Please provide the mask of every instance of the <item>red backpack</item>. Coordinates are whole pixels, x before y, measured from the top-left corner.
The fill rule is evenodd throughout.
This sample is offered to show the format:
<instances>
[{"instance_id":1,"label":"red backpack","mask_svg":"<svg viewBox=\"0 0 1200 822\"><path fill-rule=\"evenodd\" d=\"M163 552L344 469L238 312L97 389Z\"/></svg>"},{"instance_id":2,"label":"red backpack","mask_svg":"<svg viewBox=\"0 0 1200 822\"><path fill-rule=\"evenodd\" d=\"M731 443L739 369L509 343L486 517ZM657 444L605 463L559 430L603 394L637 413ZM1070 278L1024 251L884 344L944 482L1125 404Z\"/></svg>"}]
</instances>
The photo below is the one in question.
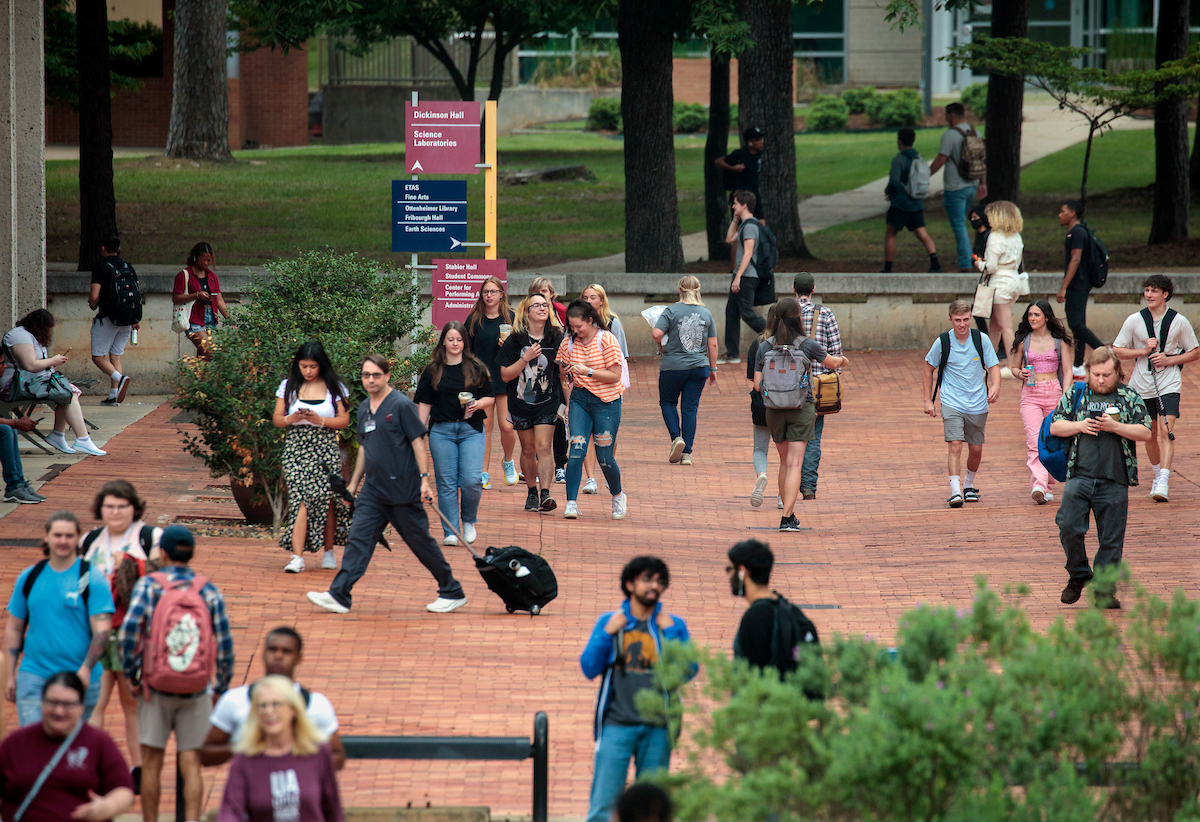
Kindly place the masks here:
<instances>
[{"instance_id":1,"label":"red backpack","mask_svg":"<svg viewBox=\"0 0 1200 822\"><path fill-rule=\"evenodd\" d=\"M205 692L211 680L215 669L216 646L213 634L211 612L200 592L208 579L196 574L189 584L183 581L173 583L164 572L148 575L161 585L164 591L155 608L144 648L142 681L152 689L164 694L189 695Z\"/></svg>"}]
</instances>

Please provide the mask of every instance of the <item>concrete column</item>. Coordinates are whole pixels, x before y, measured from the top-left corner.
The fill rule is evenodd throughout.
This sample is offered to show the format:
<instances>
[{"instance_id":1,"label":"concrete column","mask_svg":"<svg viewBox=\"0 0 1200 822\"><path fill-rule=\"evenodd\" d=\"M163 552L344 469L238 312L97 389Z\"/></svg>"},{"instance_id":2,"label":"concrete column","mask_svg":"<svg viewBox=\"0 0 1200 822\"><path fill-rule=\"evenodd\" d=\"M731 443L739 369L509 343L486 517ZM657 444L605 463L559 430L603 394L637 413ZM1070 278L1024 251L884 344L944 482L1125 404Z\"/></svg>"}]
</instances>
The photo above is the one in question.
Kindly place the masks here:
<instances>
[{"instance_id":1,"label":"concrete column","mask_svg":"<svg viewBox=\"0 0 1200 822\"><path fill-rule=\"evenodd\" d=\"M45 305L45 238L46 226L45 175L44 56L43 9L41 0L8 0L0 11L0 65L5 75L0 81L0 324L6 329L27 312Z\"/></svg>"}]
</instances>

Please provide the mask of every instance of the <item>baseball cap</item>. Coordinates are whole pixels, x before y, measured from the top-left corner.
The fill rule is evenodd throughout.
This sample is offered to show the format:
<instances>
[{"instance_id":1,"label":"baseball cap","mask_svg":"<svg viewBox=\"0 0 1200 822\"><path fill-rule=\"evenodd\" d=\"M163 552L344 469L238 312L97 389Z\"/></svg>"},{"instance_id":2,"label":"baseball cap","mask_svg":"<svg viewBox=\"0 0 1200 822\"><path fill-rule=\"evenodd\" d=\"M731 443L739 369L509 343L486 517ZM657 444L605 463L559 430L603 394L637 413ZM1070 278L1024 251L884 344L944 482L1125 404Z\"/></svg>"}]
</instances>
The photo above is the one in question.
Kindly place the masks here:
<instances>
[{"instance_id":1,"label":"baseball cap","mask_svg":"<svg viewBox=\"0 0 1200 822\"><path fill-rule=\"evenodd\" d=\"M167 556L174 561L181 561L190 558L194 550L195 542L192 532L187 528L181 525L175 524L167 527L163 530L160 540L160 547Z\"/></svg>"},{"instance_id":2,"label":"baseball cap","mask_svg":"<svg viewBox=\"0 0 1200 822\"><path fill-rule=\"evenodd\" d=\"M793 288L797 294L810 294L815 288L815 281L812 275L807 272L801 272L795 275L793 283Z\"/></svg>"},{"instance_id":3,"label":"baseball cap","mask_svg":"<svg viewBox=\"0 0 1200 822\"><path fill-rule=\"evenodd\" d=\"M762 130L757 127L749 127L743 133L743 137L746 142L750 142L755 140L762 139L764 135Z\"/></svg>"}]
</instances>

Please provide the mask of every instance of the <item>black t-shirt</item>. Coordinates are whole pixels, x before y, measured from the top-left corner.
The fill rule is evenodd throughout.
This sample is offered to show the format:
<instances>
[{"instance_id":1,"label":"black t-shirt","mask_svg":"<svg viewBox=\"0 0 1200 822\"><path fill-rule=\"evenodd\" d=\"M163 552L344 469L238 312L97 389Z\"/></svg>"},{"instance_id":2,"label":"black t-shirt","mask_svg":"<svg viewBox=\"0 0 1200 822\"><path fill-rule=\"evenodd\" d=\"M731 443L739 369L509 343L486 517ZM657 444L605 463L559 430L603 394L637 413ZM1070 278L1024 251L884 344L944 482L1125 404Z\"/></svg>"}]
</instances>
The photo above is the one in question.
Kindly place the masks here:
<instances>
[{"instance_id":1,"label":"black t-shirt","mask_svg":"<svg viewBox=\"0 0 1200 822\"><path fill-rule=\"evenodd\" d=\"M733 651L734 659L744 659L753 666L760 668L776 664L771 655L771 648L777 602L774 597L766 597L753 602L743 616L734 640Z\"/></svg>"},{"instance_id":2,"label":"black t-shirt","mask_svg":"<svg viewBox=\"0 0 1200 822\"><path fill-rule=\"evenodd\" d=\"M1065 252L1064 275L1070 265L1073 249L1086 250L1089 240L1088 233L1081 224L1077 224L1067 234L1065 240ZM1068 287L1071 290L1090 290L1091 284L1086 273L1083 269L1082 255L1080 264Z\"/></svg>"},{"instance_id":3,"label":"black t-shirt","mask_svg":"<svg viewBox=\"0 0 1200 822\"><path fill-rule=\"evenodd\" d=\"M511 324L511 320L506 322L501 315L493 319L482 317L474 329L474 333L470 335L470 350L488 367L492 378L493 392L501 390L503 383L496 360L500 347L499 337L501 324Z\"/></svg>"},{"instance_id":4,"label":"black t-shirt","mask_svg":"<svg viewBox=\"0 0 1200 822\"><path fill-rule=\"evenodd\" d=\"M620 638L623 642L619 658L612 675L610 696L603 719L603 724L630 725L648 724L636 707L636 694L643 689L654 689L653 670L659 661L657 648L648 620L640 620L626 628ZM615 636L613 642L620 641Z\"/></svg>"},{"instance_id":5,"label":"black t-shirt","mask_svg":"<svg viewBox=\"0 0 1200 822\"><path fill-rule=\"evenodd\" d=\"M111 297L110 292L116 273L130 267L129 264L116 255L113 255L99 259L92 271L91 283L101 285L98 306L98 318L107 318L110 314L111 308L109 304Z\"/></svg>"},{"instance_id":6,"label":"black t-shirt","mask_svg":"<svg viewBox=\"0 0 1200 822\"><path fill-rule=\"evenodd\" d=\"M1084 433L1077 436L1077 454L1075 476L1081 476L1114 481L1128 486L1128 475L1125 465L1122 444L1122 437L1112 432L1101 431L1095 436ZM1110 406L1119 404L1119 395L1115 392L1105 395L1094 394L1089 392L1080 417L1093 416L1096 412L1103 413Z\"/></svg>"},{"instance_id":7,"label":"black t-shirt","mask_svg":"<svg viewBox=\"0 0 1200 822\"><path fill-rule=\"evenodd\" d=\"M430 424L462 421L465 408L460 402L459 392L469 392L476 398L494 396L490 375L484 377L483 381L467 386L465 382L463 364L445 365L437 387L433 386L431 373L432 365L426 367L420 378L413 400L419 404L427 404L431 405ZM486 415L485 411L477 410L467 422L476 430L482 432Z\"/></svg>"},{"instance_id":8,"label":"black t-shirt","mask_svg":"<svg viewBox=\"0 0 1200 822\"><path fill-rule=\"evenodd\" d=\"M745 164L744 170L738 174L739 182L738 189L752 191L757 195L759 191L759 177L763 155L762 152L752 153L749 149L741 148L729 153L725 158L725 163L731 166Z\"/></svg>"},{"instance_id":9,"label":"black t-shirt","mask_svg":"<svg viewBox=\"0 0 1200 822\"><path fill-rule=\"evenodd\" d=\"M400 392L393 389L383 400L375 412L371 413L371 402L369 397L360 404L357 416L357 434L359 445L365 449L365 488L383 503L399 505L420 504L420 479L413 449L412 442L427 434L427 430L420 420L416 405Z\"/></svg>"},{"instance_id":10,"label":"black t-shirt","mask_svg":"<svg viewBox=\"0 0 1200 822\"><path fill-rule=\"evenodd\" d=\"M533 339L527 332L518 333L514 331L504 343L497 358L497 364L502 368L516 363L534 342L539 342L543 350L536 360L525 365L517 378L507 383L507 393L510 411L514 416L531 417L555 412L563 400L559 371L555 363L558 348L563 340L563 333L547 323L541 341Z\"/></svg>"}]
</instances>

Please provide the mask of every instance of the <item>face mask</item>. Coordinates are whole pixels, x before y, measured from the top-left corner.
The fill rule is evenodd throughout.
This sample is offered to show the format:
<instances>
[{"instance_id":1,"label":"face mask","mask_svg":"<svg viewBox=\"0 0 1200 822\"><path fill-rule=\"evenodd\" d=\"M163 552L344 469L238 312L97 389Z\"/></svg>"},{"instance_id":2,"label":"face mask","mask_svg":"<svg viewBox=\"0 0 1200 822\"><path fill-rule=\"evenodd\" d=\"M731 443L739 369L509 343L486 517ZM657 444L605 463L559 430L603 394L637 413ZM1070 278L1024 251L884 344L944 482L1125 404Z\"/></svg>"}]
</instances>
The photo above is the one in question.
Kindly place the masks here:
<instances>
[{"instance_id":1,"label":"face mask","mask_svg":"<svg viewBox=\"0 0 1200 822\"><path fill-rule=\"evenodd\" d=\"M983 221L978 218L974 218L969 221L977 232L983 225Z\"/></svg>"}]
</instances>

